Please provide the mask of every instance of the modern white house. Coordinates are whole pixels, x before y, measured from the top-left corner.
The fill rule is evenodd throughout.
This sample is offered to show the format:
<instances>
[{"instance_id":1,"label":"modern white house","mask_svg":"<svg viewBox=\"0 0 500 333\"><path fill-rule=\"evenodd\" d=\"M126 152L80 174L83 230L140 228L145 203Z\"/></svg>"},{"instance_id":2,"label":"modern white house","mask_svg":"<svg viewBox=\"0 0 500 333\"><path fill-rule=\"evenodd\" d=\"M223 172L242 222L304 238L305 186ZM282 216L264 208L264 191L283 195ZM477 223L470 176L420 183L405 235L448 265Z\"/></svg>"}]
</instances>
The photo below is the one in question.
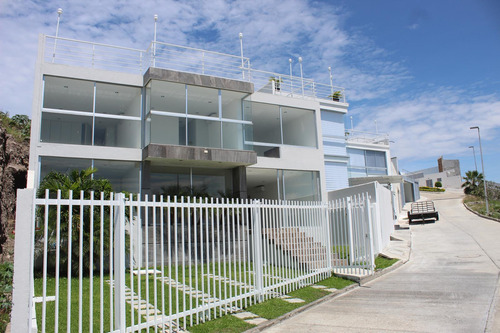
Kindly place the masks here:
<instances>
[{"instance_id":1,"label":"modern white house","mask_svg":"<svg viewBox=\"0 0 500 333\"><path fill-rule=\"evenodd\" d=\"M460 189L462 184L462 179L459 160L450 160L444 159L442 155L437 161L437 167L433 167L412 172L406 174L406 176L415 180L420 186L435 187L436 182L440 182L444 188Z\"/></svg>"},{"instance_id":2,"label":"modern white house","mask_svg":"<svg viewBox=\"0 0 500 333\"><path fill-rule=\"evenodd\" d=\"M327 190L348 186L343 116L347 111L344 89L318 83L306 78L257 70L250 67L249 58L155 42L146 51L41 35L36 69L32 116L32 129L28 186L35 187L52 170L64 172L93 166L98 170L94 176L110 179L114 190L153 195L186 193L196 195L226 196L288 200L326 200ZM334 91L341 91L340 97L331 98Z\"/></svg>"}]
</instances>

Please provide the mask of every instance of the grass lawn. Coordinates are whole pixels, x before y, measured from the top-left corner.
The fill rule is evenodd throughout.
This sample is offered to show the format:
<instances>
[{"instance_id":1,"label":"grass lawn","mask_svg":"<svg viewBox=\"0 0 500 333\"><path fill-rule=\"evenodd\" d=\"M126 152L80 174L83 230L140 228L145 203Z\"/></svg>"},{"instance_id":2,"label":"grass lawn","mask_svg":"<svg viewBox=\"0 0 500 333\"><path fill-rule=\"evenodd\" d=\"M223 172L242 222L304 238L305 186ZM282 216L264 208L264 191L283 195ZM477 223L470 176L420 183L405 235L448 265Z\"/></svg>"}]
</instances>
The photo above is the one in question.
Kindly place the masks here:
<instances>
[{"instance_id":1,"label":"grass lawn","mask_svg":"<svg viewBox=\"0 0 500 333\"><path fill-rule=\"evenodd\" d=\"M325 296L330 293L324 290L313 288L309 286L288 293L288 295L294 298L300 298L306 302L300 303L290 303L279 298L275 298L256 304L250 306L244 309L245 310L267 319L274 319ZM225 315L225 316L209 322L187 328L191 332L242 332L254 326L247 323L231 315ZM325 286L331 288L341 289L354 283L353 281L333 276L324 280L317 282L316 284Z\"/></svg>"},{"instance_id":2,"label":"grass lawn","mask_svg":"<svg viewBox=\"0 0 500 333\"><path fill-rule=\"evenodd\" d=\"M391 266L399 260L400 259L389 259L379 255L375 258L375 262L376 270L381 270L383 269Z\"/></svg>"},{"instance_id":3,"label":"grass lawn","mask_svg":"<svg viewBox=\"0 0 500 333\"><path fill-rule=\"evenodd\" d=\"M251 290L247 287L253 283L253 274L237 265L227 263L219 265L203 266L177 266L177 271L172 267L165 267L163 275L168 278L170 272L172 278L180 283L177 288L161 281L161 273L137 276L133 274L131 282L129 272L126 277L126 285L127 289L142 300L158 309L167 316L200 307L209 296L223 299L236 296ZM114 308L111 295L112 291L108 281L110 276L104 276L103 293L101 298L101 279L97 276L91 280L88 276L82 279L82 302L80 307L79 294L80 287L78 278L71 278L70 298L68 298L68 278L59 278L59 306L57 310L55 301L47 301L46 306L46 314L45 327L46 331L56 331L56 309L58 316L57 323L58 331L66 331L68 326L68 299L71 307L69 331L78 331L81 317L82 331L100 331L101 301L103 306L103 331L110 331ZM224 315L228 311L223 308L218 308L183 317L176 322L181 327L187 327L190 332L241 332L254 326L230 315ZM234 306L247 310L267 319L273 319L304 305L327 295L327 291L310 287L306 287L287 294L291 297L303 299L306 303L290 303L278 298L252 305L253 301L238 301ZM127 326L144 322L146 314L140 315L137 309L132 310L132 305L126 302L126 318ZM326 287L341 289L354 282L333 276L317 283ZM265 273L277 276L293 277L298 276L301 272L265 266ZM56 279L48 276L46 296L54 296L56 292ZM36 309L38 330L42 329L42 303L36 303ZM43 278L35 278L35 296L42 296ZM268 276L264 281L264 285L276 283ZM198 290L198 298L190 294L189 289ZM231 279L218 278L219 274L227 277L231 274ZM139 301L135 299L134 304L138 305ZM154 315L151 309L148 315ZM92 298L92 312L90 303Z\"/></svg>"},{"instance_id":4,"label":"grass lawn","mask_svg":"<svg viewBox=\"0 0 500 333\"><path fill-rule=\"evenodd\" d=\"M466 203L470 209L483 215L486 215L486 207L484 199L476 196L467 195L464 199L464 203ZM489 205L490 216L494 218L500 219L500 200L494 200L488 199Z\"/></svg>"}]
</instances>

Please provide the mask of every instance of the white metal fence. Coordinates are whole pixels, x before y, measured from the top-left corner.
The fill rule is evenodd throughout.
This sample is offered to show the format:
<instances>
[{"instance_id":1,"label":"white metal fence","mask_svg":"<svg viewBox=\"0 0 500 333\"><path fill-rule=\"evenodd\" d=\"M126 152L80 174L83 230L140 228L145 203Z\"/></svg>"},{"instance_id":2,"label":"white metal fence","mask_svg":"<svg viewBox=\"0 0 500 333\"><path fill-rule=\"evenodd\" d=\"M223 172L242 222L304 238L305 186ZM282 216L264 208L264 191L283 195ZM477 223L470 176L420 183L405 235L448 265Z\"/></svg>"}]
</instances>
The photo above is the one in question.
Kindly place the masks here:
<instances>
[{"instance_id":1,"label":"white metal fence","mask_svg":"<svg viewBox=\"0 0 500 333\"><path fill-rule=\"evenodd\" d=\"M30 297L24 301L35 319L25 322L26 327L40 331L102 332L115 331L126 332L144 329L180 331L188 327L246 307L257 302L281 295L326 278L333 272L362 275L373 273L373 246L371 234L370 201L367 194L343 198L329 203L261 201L226 199L149 197L139 200L134 196L74 193L46 193L44 198L33 198L34 202L26 202L26 195L21 195L23 202L18 202L18 209L25 209L16 222L31 231L16 235L16 248L24 246L29 250L28 262L19 262L16 254L13 328L25 331L17 318L22 317L22 297ZM28 285L20 283L26 273L30 276Z\"/></svg>"}]
</instances>

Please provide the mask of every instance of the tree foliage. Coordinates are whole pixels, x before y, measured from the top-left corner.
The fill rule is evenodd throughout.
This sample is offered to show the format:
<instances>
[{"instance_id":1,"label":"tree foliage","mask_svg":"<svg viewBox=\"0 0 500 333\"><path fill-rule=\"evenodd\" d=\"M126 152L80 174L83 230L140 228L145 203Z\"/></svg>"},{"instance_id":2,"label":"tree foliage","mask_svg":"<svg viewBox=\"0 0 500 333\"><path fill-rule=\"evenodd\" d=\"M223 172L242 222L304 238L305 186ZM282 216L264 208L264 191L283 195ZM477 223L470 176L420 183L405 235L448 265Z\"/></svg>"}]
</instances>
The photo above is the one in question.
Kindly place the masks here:
<instances>
[{"instance_id":1,"label":"tree foliage","mask_svg":"<svg viewBox=\"0 0 500 333\"><path fill-rule=\"evenodd\" d=\"M43 260L45 226L47 226L47 247L50 253L48 257L50 268L55 268L55 250L58 246L60 253L60 274L65 276L70 268L72 274L78 274L80 268L79 263L80 253L82 253L83 273L87 275L100 267L100 237L102 232L103 240L103 255L105 263L103 269L107 272L110 250L110 223L111 219L109 207L93 206L93 219L91 220L91 206L69 205L61 205L59 221L59 240L58 242L57 227L58 222L57 211L57 206L50 206L47 211L43 206L39 206L36 214L38 227L35 236L35 254L36 260ZM105 200L109 200L112 190L111 182L105 179L93 179L92 175L98 170L92 167L84 170L73 170L68 174L52 171L41 182L37 193L37 197L45 197L47 189L50 198L57 198L57 190L61 190L61 199L68 199L71 194L73 199L91 199L91 194L94 190L93 199L100 199L102 192ZM93 263L90 262L91 244L93 245ZM72 259L68 264L68 258ZM83 237L79 236L81 232Z\"/></svg>"},{"instance_id":2,"label":"tree foliage","mask_svg":"<svg viewBox=\"0 0 500 333\"><path fill-rule=\"evenodd\" d=\"M2 127L6 129L7 132L15 137L20 141L29 140L30 136L31 128L31 121L27 115L15 115L11 118L7 112L0 111L0 123Z\"/></svg>"},{"instance_id":3,"label":"tree foliage","mask_svg":"<svg viewBox=\"0 0 500 333\"><path fill-rule=\"evenodd\" d=\"M479 196L484 196L483 183L483 174L475 170L471 170L473 171L467 171L465 175L467 176L463 177L464 182L462 185L465 194L469 194Z\"/></svg>"}]
</instances>

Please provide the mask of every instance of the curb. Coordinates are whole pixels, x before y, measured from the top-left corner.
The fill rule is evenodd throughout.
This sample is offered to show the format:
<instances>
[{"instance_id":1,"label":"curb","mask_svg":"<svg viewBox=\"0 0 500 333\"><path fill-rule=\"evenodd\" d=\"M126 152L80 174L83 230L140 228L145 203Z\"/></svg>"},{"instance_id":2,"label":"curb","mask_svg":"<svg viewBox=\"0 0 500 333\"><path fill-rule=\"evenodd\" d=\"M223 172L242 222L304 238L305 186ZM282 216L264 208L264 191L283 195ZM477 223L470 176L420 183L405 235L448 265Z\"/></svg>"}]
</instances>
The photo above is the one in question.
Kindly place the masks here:
<instances>
[{"instance_id":1,"label":"curb","mask_svg":"<svg viewBox=\"0 0 500 333\"><path fill-rule=\"evenodd\" d=\"M294 310L283 315L277 318L269 320L255 327L243 332L247 333L253 333L260 332L268 328L278 324L285 320L297 315L315 306L325 302L329 300L337 298L354 290L360 288L364 284L377 278L381 276L391 272L399 268L403 265L409 261L409 258L405 260L400 260L391 266L381 270L375 272L373 275L359 279L353 280L351 275L351 280L356 282L359 284L353 284L342 289L334 292ZM334 274L337 276L341 276L340 274ZM410 255L411 253L411 245L410 247Z\"/></svg>"},{"instance_id":2,"label":"curb","mask_svg":"<svg viewBox=\"0 0 500 333\"><path fill-rule=\"evenodd\" d=\"M480 217L491 220L496 222L500 222L500 219L498 219L484 215L481 214L471 209L467 204L463 202L463 204L467 210L471 212Z\"/></svg>"},{"instance_id":3,"label":"curb","mask_svg":"<svg viewBox=\"0 0 500 333\"><path fill-rule=\"evenodd\" d=\"M253 333L260 332L285 320L309 309L328 300L338 297L350 291L360 287L359 285L353 284L340 290L334 292L305 305L299 308L293 310L277 318L269 320L255 327L243 332L247 333Z\"/></svg>"}]
</instances>

